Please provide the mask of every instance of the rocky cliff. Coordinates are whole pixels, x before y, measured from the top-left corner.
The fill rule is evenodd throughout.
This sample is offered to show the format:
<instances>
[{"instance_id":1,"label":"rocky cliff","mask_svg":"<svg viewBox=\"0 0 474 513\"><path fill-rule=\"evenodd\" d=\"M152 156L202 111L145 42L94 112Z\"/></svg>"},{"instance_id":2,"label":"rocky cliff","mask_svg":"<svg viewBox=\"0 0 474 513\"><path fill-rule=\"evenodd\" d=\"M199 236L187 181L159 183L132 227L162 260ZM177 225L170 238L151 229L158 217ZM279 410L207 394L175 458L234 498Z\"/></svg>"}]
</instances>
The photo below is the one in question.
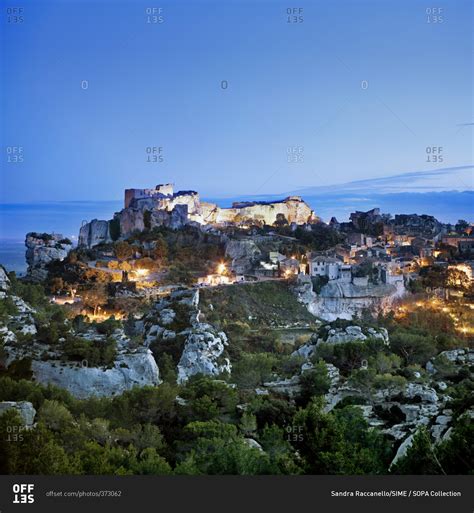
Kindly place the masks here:
<instances>
[{"instance_id":1,"label":"rocky cliff","mask_svg":"<svg viewBox=\"0 0 474 513\"><path fill-rule=\"evenodd\" d=\"M155 227L164 226L177 229L189 224L200 226L256 223L260 224L273 225L277 219L283 218L289 223L303 224L320 221L310 207L299 196L291 196L282 200L273 202L252 202L234 203L231 208L222 208L212 203L202 202L197 191L181 191L174 193L171 184L165 186L158 186L154 189L127 189L125 193L125 208L115 214L113 221L101 221L96 219L83 225L80 230L79 239L79 245L91 247L100 243L111 241L111 222L116 226L116 237L126 238L133 232Z\"/></svg>"},{"instance_id":2,"label":"rocky cliff","mask_svg":"<svg viewBox=\"0 0 474 513\"><path fill-rule=\"evenodd\" d=\"M306 305L309 311L314 315L325 320L330 321L340 318L349 320L360 315L365 308L374 313L382 311L389 307L393 301L401 297L405 292L404 288L389 284L375 284L369 283L363 286L338 280L332 280L322 287L319 295L313 291L311 279L308 275L299 276L294 290L299 301Z\"/></svg>"},{"instance_id":3,"label":"rocky cliff","mask_svg":"<svg viewBox=\"0 0 474 513\"><path fill-rule=\"evenodd\" d=\"M150 313L143 318L145 338L145 344L155 350L157 345L172 344L170 346L182 348L176 369L178 383L185 383L192 375L201 374L212 376L231 372L231 365L226 353L228 343L226 334L208 323L200 322L199 297L199 290L179 290L174 292L168 297L162 299L156 303Z\"/></svg>"},{"instance_id":4,"label":"rocky cliff","mask_svg":"<svg viewBox=\"0 0 474 513\"><path fill-rule=\"evenodd\" d=\"M28 266L27 274L30 279L40 281L45 279L47 275L46 265L55 260L63 260L72 248L72 242L59 234L50 234L44 233L40 234L33 232L29 232L26 236L25 244L27 248L26 253L26 259Z\"/></svg>"},{"instance_id":5,"label":"rocky cliff","mask_svg":"<svg viewBox=\"0 0 474 513\"><path fill-rule=\"evenodd\" d=\"M232 262L231 264L232 270L238 274L244 274L249 271L258 260L262 257L262 253L255 241L251 238L245 239L233 239L226 242L225 253L227 257L231 258Z\"/></svg>"}]
</instances>

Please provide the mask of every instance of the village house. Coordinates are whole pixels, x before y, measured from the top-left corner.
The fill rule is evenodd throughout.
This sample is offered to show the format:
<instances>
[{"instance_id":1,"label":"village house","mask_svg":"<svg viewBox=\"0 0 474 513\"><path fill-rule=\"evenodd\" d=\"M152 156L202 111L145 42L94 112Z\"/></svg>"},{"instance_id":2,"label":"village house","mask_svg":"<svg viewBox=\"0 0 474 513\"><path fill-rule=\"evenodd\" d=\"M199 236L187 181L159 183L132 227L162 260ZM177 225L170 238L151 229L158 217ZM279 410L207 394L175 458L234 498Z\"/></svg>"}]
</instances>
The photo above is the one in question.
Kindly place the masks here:
<instances>
[{"instance_id":1,"label":"village house","mask_svg":"<svg viewBox=\"0 0 474 513\"><path fill-rule=\"evenodd\" d=\"M341 261L333 257L319 256L312 257L308 255L309 268L309 272L310 276L317 276L326 277L330 280L334 280L339 278L340 270L342 263Z\"/></svg>"}]
</instances>

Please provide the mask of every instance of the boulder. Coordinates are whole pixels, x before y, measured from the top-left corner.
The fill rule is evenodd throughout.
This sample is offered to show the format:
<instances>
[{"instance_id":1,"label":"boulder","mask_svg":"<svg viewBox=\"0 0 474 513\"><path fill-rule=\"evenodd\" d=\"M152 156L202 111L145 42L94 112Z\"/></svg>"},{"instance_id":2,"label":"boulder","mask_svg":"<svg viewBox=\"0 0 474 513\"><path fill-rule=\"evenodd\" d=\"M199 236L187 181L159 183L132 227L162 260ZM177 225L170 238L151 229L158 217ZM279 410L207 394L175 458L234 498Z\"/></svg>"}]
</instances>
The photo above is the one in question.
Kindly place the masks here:
<instances>
[{"instance_id":1,"label":"boulder","mask_svg":"<svg viewBox=\"0 0 474 513\"><path fill-rule=\"evenodd\" d=\"M266 382L264 383L264 387L273 392L279 393L287 396L291 398L292 397L299 394L301 390L300 380L299 376L294 376L287 379L282 379L274 381Z\"/></svg>"},{"instance_id":2,"label":"boulder","mask_svg":"<svg viewBox=\"0 0 474 513\"><path fill-rule=\"evenodd\" d=\"M33 425L36 411L31 402L23 401L18 402L10 401L0 402L0 416L7 411L12 409L16 410L19 414L25 425L25 426L29 427Z\"/></svg>"},{"instance_id":3,"label":"boulder","mask_svg":"<svg viewBox=\"0 0 474 513\"><path fill-rule=\"evenodd\" d=\"M263 449L261 445L255 440L251 438L244 438L244 442L250 447L256 449L261 452L263 452Z\"/></svg>"},{"instance_id":4,"label":"boulder","mask_svg":"<svg viewBox=\"0 0 474 513\"><path fill-rule=\"evenodd\" d=\"M166 326L172 323L176 316L176 312L170 308L166 308L160 311L160 323L165 326Z\"/></svg>"},{"instance_id":5,"label":"boulder","mask_svg":"<svg viewBox=\"0 0 474 513\"><path fill-rule=\"evenodd\" d=\"M32 361L32 368L35 380L43 384L52 384L67 390L76 398L84 398L92 396L111 396L120 394L137 386L141 387L149 385L155 386L160 384L159 370L150 350L143 349L134 353L119 354L112 368L88 367L67 365L61 365L61 361Z\"/></svg>"},{"instance_id":6,"label":"boulder","mask_svg":"<svg viewBox=\"0 0 474 513\"><path fill-rule=\"evenodd\" d=\"M401 459L406 455L410 447L412 446L414 438L414 434L411 434L405 439L399 447L395 456L390 465L389 470L394 465Z\"/></svg>"}]
</instances>

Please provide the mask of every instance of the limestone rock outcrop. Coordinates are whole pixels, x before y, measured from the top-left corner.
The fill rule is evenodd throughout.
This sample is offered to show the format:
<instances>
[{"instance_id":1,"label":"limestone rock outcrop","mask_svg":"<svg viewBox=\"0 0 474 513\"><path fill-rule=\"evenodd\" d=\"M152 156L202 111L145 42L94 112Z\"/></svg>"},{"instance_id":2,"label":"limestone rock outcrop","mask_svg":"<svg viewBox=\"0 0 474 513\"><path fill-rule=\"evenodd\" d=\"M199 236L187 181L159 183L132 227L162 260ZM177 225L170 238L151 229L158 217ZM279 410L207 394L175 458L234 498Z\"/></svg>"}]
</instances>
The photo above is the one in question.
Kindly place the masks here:
<instances>
[{"instance_id":1,"label":"limestone rock outcrop","mask_svg":"<svg viewBox=\"0 0 474 513\"><path fill-rule=\"evenodd\" d=\"M201 373L202 374L214 376L224 373L230 373L231 369L230 360L224 356L225 349L228 344L227 337L224 332L218 332L213 326L203 323L196 323L193 327L180 334L186 336L186 340L183 352L177 367L178 371L178 383L182 383L188 380L190 376Z\"/></svg>"},{"instance_id":2,"label":"limestone rock outcrop","mask_svg":"<svg viewBox=\"0 0 474 513\"><path fill-rule=\"evenodd\" d=\"M13 409L18 412L25 426L30 427L33 425L36 411L31 402L25 401L21 401L17 402L13 401L4 401L0 403L0 416L9 410Z\"/></svg>"},{"instance_id":3,"label":"limestone rock outcrop","mask_svg":"<svg viewBox=\"0 0 474 513\"><path fill-rule=\"evenodd\" d=\"M112 222L120 228L117 237L125 238L135 231L162 226L178 229L188 225L194 225L205 229L209 226L216 226L251 223L273 225L277 219L285 219L290 224L302 224L318 222L319 219L308 205L299 196L291 196L282 200L271 202L262 201L234 203L231 208L222 208L215 204L201 201L198 193L194 191L179 191L175 193L171 184L164 184L152 189L126 189L124 209L114 215L113 221L101 221L96 219L83 225L80 230L79 239L79 245L91 247L100 243L111 241L110 231Z\"/></svg>"},{"instance_id":4,"label":"limestone rock outcrop","mask_svg":"<svg viewBox=\"0 0 474 513\"><path fill-rule=\"evenodd\" d=\"M225 252L226 256L232 259L231 269L238 274L243 274L250 270L255 263L262 255L261 251L253 239L249 238L245 239L233 239L228 241L225 248Z\"/></svg>"},{"instance_id":5,"label":"limestone rock outcrop","mask_svg":"<svg viewBox=\"0 0 474 513\"><path fill-rule=\"evenodd\" d=\"M387 308L404 294L404 289L391 284L374 284L360 285L340 280L332 280L322 287L320 293L316 294L312 288L310 276L299 276L295 286L294 291L299 301L305 305L312 314L327 321L332 321L339 318L349 320L360 315L364 309L368 309L374 313L380 312Z\"/></svg>"},{"instance_id":6,"label":"limestone rock outcrop","mask_svg":"<svg viewBox=\"0 0 474 513\"><path fill-rule=\"evenodd\" d=\"M332 327L330 323L320 327L317 333L313 335L309 341L298 348L292 355L299 356L308 359L312 356L318 345L322 343L333 344L341 344L351 342L362 342L373 339L382 341L385 345L389 345L389 336L387 330L384 328L363 327L356 325L350 325L343 328Z\"/></svg>"},{"instance_id":7,"label":"limestone rock outcrop","mask_svg":"<svg viewBox=\"0 0 474 513\"><path fill-rule=\"evenodd\" d=\"M55 260L63 260L72 248L72 242L59 234L51 234L30 232L26 236L25 244L27 248L26 255L26 260L28 264L27 276L31 279L37 281L43 281L47 276L47 272L46 265Z\"/></svg>"},{"instance_id":8,"label":"limestone rock outcrop","mask_svg":"<svg viewBox=\"0 0 474 513\"><path fill-rule=\"evenodd\" d=\"M144 349L132 353L119 354L112 368L88 367L77 365L62 364L58 361L51 360L47 361L32 361L32 368L36 382L44 384L52 384L68 390L74 397L81 398L93 396L111 396L120 394L137 386L151 385L155 386L160 383L158 367L150 350Z\"/></svg>"},{"instance_id":9,"label":"limestone rock outcrop","mask_svg":"<svg viewBox=\"0 0 474 513\"><path fill-rule=\"evenodd\" d=\"M109 222L107 221L94 219L91 222L83 224L80 229L78 241L78 246L84 246L91 247L101 243L111 242L110 229Z\"/></svg>"},{"instance_id":10,"label":"limestone rock outcrop","mask_svg":"<svg viewBox=\"0 0 474 513\"><path fill-rule=\"evenodd\" d=\"M4 292L4 293L9 290L10 286L10 281L6 272L3 266L0 265L0 292Z\"/></svg>"}]
</instances>

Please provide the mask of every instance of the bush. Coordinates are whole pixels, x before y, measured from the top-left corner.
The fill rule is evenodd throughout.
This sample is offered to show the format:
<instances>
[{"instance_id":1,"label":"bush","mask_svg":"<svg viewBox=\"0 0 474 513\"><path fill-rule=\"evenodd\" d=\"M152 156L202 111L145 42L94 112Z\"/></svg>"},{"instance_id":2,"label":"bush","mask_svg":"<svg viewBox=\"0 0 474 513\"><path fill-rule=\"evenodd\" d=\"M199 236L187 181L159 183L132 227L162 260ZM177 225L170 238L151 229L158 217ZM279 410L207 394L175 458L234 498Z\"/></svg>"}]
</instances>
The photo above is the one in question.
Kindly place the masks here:
<instances>
[{"instance_id":1,"label":"bush","mask_svg":"<svg viewBox=\"0 0 474 513\"><path fill-rule=\"evenodd\" d=\"M91 341L70 335L69 334L63 347L63 354L66 359L72 361L87 361L87 365L92 367L101 366L109 366L113 365L117 353L115 340L111 337L107 337L106 341L97 340Z\"/></svg>"},{"instance_id":2,"label":"bush","mask_svg":"<svg viewBox=\"0 0 474 513\"><path fill-rule=\"evenodd\" d=\"M313 397L323 395L328 392L330 385L330 380L327 371L326 365L321 360L310 370L305 371L301 374L300 379L301 391L299 399L303 404L307 404Z\"/></svg>"}]
</instances>

